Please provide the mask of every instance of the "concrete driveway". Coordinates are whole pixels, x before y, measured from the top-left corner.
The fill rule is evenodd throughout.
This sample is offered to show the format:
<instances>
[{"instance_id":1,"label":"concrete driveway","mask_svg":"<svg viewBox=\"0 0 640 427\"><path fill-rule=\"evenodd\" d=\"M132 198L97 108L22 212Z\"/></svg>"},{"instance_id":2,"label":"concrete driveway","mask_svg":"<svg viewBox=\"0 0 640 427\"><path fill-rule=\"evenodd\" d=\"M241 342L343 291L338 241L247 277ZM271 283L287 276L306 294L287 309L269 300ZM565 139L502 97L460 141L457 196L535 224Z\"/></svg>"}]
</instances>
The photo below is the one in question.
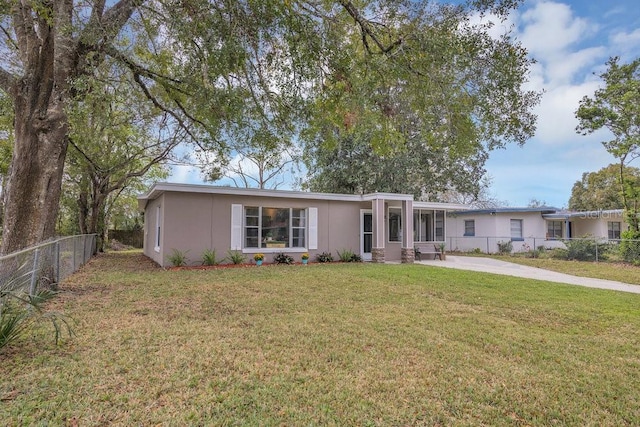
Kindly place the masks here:
<instances>
[{"instance_id":1,"label":"concrete driveway","mask_svg":"<svg viewBox=\"0 0 640 427\"><path fill-rule=\"evenodd\" d=\"M634 293L640 293L640 286L614 281L600 279L580 277L522 265L507 262L490 258L478 257L452 256L447 254L445 261L436 260L416 261L417 264L491 273L519 277L576 285L588 287L620 291Z\"/></svg>"}]
</instances>

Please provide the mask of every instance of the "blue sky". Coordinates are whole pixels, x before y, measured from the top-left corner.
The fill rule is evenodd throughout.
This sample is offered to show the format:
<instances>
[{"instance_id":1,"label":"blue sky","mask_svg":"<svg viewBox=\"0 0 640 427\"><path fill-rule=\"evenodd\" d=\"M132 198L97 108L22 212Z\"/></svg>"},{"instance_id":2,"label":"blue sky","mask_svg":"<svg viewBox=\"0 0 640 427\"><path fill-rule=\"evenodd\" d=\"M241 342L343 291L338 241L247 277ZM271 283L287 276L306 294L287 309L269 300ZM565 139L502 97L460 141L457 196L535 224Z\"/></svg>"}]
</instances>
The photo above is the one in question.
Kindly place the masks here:
<instances>
[{"instance_id":1,"label":"blue sky","mask_svg":"<svg viewBox=\"0 0 640 427\"><path fill-rule=\"evenodd\" d=\"M494 151L486 165L489 174L493 179L492 192L496 197L512 206L524 206L533 198L545 201L550 205L562 207L567 205L572 185L586 172L595 171L615 161L605 150L600 142L609 138L609 134L603 131L589 136L578 135L575 131L577 123L574 114L583 96L591 96L602 83L597 76L605 70L605 63L612 56L619 56L623 62L628 62L640 56L640 9L636 0L609 0L535 1L527 1L510 19L518 38L538 62L532 69L530 87L537 90L544 90L542 101L536 110L538 123L536 135L521 148L514 145L504 150Z\"/></svg>"},{"instance_id":2,"label":"blue sky","mask_svg":"<svg viewBox=\"0 0 640 427\"><path fill-rule=\"evenodd\" d=\"M560 1L526 0L502 27L512 25L516 36L538 62L532 67L528 88L544 92L541 103L536 109L538 123L536 135L522 147L511 145L505 149L492 152L486 166L492 185L490 191L495 198L510 206L525 206L534 198L560 208L567 205L572 185L586 172L595 171L615 161L599 142L608 139L607 131L602 131L589 136L578 135L575 131L577 123L574 113L582 96L591 96L601 83L597 75L604 71L606 61L612 56L619 56L624 63L640 57L640 10L636 0L566 0ZM201 183L199 172L189 167L175 168L169 182Z\"/></svg>"}]
</instances>

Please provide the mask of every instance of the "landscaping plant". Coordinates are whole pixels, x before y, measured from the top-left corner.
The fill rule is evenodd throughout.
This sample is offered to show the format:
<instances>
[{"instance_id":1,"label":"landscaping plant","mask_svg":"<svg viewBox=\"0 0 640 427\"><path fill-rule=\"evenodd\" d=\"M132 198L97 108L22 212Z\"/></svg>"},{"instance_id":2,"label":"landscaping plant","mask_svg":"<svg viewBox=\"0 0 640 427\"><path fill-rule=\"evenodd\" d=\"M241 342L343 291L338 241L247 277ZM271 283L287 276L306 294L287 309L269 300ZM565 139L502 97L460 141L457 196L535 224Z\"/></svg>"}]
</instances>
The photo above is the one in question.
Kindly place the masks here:
<instances>
[{"instance_id":1,"label":"landscaping plant","mask_svg":"<svg viewBox=\"0 0 640 427\"><path fill-rule=\"evenodd\" d=\"M211 250L212 249L205 249L202 256L203 264L203 265L208 266L214 266L219 264L224 261L224 258L220 259L217 258L215 249Z\"/></svg>"},{"instance_id":2,"label":"landscaping plant","mask_svg":"<svg viewBox=\"0 0 640 427\"><path fill-rule=\"evenodd\" d=\"M274 263L277 264L293 264L295 260L291 256L284 253L279 253L274 256Z\"/></svg>"},{"instance_id":3,"label":"landscaping plant","mask_svg":"<svg viewBox=\"0 0 640 427\"><path fill-rule=\"evenodd\" d=\"M172 266L176 267L185 266L187 263L187 253L190 251L183 251L173 248L171 254L167 256L167 258L172 265Z\"/></svg>"},{"instance_id":4,"label":"landscaping plant","mask_svg":"<svg viewBox=\"0 0 640 427\"><path fill-rule=\"evenodd\" d=\"M234 250L230 250L229 249L227 258L232 262L230 263L237 265L237 264L241 264L245 262L246 258L240 251Z\"/></svg>"},{"instance_id":5,"label":"landscaping plant","mask_svg":"<svg viewBox=\"0 0 640 427\"><path fill-rule=\"evenodd\" d=\"M333 257L331 253L329 252L323 252L316 255L316 262L321 263L326 263L333 262Z\"/></svg>"}]
</instances>

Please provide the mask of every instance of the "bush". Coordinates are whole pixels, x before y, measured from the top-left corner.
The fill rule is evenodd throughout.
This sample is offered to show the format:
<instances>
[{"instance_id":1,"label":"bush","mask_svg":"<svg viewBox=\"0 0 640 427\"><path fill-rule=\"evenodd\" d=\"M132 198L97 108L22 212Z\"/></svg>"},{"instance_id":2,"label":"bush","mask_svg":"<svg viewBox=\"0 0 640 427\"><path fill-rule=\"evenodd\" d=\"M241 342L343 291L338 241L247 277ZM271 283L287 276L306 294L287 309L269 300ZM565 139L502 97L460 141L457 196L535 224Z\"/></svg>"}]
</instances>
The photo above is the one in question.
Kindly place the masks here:
<instances>
[{"instance_id":1,"label":"bush","mask_svg":"<svg viewBox=\"0 0 640 427\"><path fill-rule=\"evenodd\" d=\"M218 259L216 253L215 248L214 250L208 249L207 249L203 252L202 257L202 264L208 266L212 266L220 264L224 259Z\"/></svg>"},{"instance_id":2,"label":"bush","mask_svg":"<svg viewBox=\"0 0 640 427\"><path fill-rule=\"evenodd\" d=\"M513 250L513 245L511 241L507 241L505 242L497 242L498 250L499 254L503 255L510 254Z\"/></svg>"},{"instance_id":3,"label":"bush","mask_svg":"<svg viewBox=\"0 0 640 427\"><path fill-rule=\"evenodd\" d=\"M331 253L327 252L323 252L321 253L316 255L316 262L320 263L324 263L333 262L333 257Z\"/></svg>"},{"instance_id":4,"label":"bush","mask_svg":"<svg viewBox=\"0 0 640 427\"><path fill-rule=\"evenodd\" d=\"M279 253L274 256L274 263L277 264L293 264L295 260L291 256L284 253Z\"/></svg>"},{"instance_id":5,"label":"bush","mask_svg":"<svg viewBox=\"0 0 640 427\"><path fill-rule=\"evenodd\" d=\"M621 257L627 262L635 264L640 264L640 232L636 231L628 230L621 233L620 252Z\"/></svg>"},{"instance_id":6,"label":"bush","mask_svg":"<svg viewBox=\"0 0 640 427\"><path fill-rule=\"evenodd\" d=\"M548 256L552 259L565 260L569 259L568 258L568 250L563 248L554 248L547 251Z\"/></svg>"},{"instance_id":7,"label":"bush","mask_svg":"<svg viewBox=\"0 0 640 427\"><path fill-rule=\"evenodd\" d=\"M172 249L172 253L171 254L167 256L168 261L175 267L185 266L187 263L187 255L188 251L183 251L176 249Z\"/></svg>"},{"instance_id":8,"label":"bush","mask_svg":"<svg viewBox=\"0 0 640 427\"><path fill-rule=\"evenodd\" d=\"M348 249L344 249L343 251L338 251L338 256L341 262L361 262L362 260L363 259L359 255Z\"/></svg>"},{"instance_id":9,"label":"bush","mask_svg":"<svg viewBox=\"0 0 640 427\"><path fill-rule=\"evenodd\" d=\"M241 264L245 262L246 258L242 253L236 250L229 250L228 253L228 257L227 257L231 262L233 264Z\"/></svg>"},{"instance_id":10,"label":"bush","mask_svg":"<svg viewBox=\"0 0 640 427\"><path fill-rule=\"evenodd\" d=\"M565 245L567 246L567 259L571 260L586 261L596 261L596 240L591 236L584 236L583 238L565 241Z\"/></svg>"},{"instance_id":11,"label":"bush","mask_svg":"<svg viewBox=\"0 0 640 427\"><path fill-rule=\"evenodd\" d=\"M43 310L42 306L57 295L57 292L49 290L38 290L33 296L16 290L13 285L14 277L0 284L0 350L10 345L21 337L26 335L40 323L47 321L51 323L55 332L55 340L57 344L65 329L70 337L73 333L66 316L61 313Z\"/></svg>"}]
</instances>

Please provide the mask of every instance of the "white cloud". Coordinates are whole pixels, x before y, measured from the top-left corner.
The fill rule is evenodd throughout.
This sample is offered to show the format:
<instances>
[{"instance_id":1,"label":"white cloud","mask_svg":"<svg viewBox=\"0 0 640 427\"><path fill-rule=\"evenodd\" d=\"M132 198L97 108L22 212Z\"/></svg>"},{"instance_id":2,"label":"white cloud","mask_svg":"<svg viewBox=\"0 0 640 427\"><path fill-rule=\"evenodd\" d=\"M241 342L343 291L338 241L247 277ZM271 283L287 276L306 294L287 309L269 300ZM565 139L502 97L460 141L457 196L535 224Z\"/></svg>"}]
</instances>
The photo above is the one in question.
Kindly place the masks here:
<instances>
[{"instance_id":1,"label":"white cloud","mask_svg":"<svg viewBox=\"0 0 640 427\"><path fill-rule=\"evenodd\" d=\"M536 135L536 139L545 144L551 144L564 143L577 138L578 136L575 131L578 122L575 116L575 112L579 105L579 101L586 95L592 95L598 86L596 82L589 82L579 85L571 85L561 86L547 92L543 96L541 104L535 109L538 116L538 123Z\"/></svg>"},{"instance_id":2,"label":"white cloud","mask_svg":"<svg viewBox=\"0 0 640 427\"><path fill-rule=\"evenodd\" d=\"M629 54L633 51L633 52L637 52L637 48L640 43L640 29L635 29L634 31L628 32L617 32L612 35L610 41L611 45L615 46L618 52L618 55L621 56ZM634 59L633 57L630 59Z\"/></svg>"},{"instance_id":3,"label":"white cloud","mask_svg":"<svg viewBox=\"0 0 640 427\"><path fill-rule=\"evenodd\" d=\"M520 17L524 28L520 36L523 43L529 50L533 56L540 60L554 59L563 54L569 47L577 42L588 33L594 29L586 19L574 17L571 9L567 4L542 1L537 3L531 8L522 13Z\"/></svg>"}]
</instances>

